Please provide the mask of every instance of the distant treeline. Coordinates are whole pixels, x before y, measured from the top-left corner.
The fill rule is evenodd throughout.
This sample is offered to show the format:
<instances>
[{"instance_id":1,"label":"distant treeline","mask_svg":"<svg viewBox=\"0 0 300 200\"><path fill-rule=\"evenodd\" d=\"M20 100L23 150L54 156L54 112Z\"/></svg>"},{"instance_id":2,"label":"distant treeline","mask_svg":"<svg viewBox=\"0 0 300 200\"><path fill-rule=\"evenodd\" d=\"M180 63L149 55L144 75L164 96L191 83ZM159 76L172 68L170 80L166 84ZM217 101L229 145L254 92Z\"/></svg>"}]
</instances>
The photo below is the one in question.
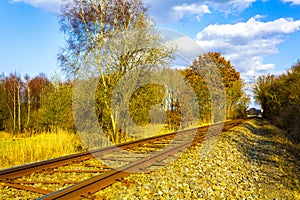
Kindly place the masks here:
<instances>
[{"instance_id":1,"label":"distant treeline","mask_svg":"<svg viewBox=\"0 0 300 200\"><path fill-rule=\"evenodd\" d=\"M299 61L289 69L285 74L278 76L271 75L267 75L259 77L255 87L255 98L260 104L263 110L263 117L270 120L274 124L285 130L287 136L294 141L298 143L300 142L300 77L300 61Z\"/></svg>"},{"instance_id":2,"label":"distant treeline","mask_svg":"<svg viewBox=\"0 0 300 200\"><path fill-rule=\"evenodd\" d=\"M15 74L11 74L7 76L2 75L0 85L0 129L14 133L20 133L24 132L37 133L48 131L54 132L59 129L63 129L70 132L76 132L73 118L72 105L72 101L73 81L67 81L65 82L57 81L53 84L45 75L41 74L32 78ZM220 109L226 109L226 119L233 118L244 117L250 98L246 96L242 89L243 85L240 75L228 61L218 53L210 53L199 56L195 61L192 66L183 70L167 69L170 71L175 71L181 74L192 87L197 97L200 118L197 123L208 123L223 120L212 114L211 94L203 77L204 72L208 72L204 64L209 60L213 60L221 75L224 86L223 90L226 94L226 103L220 104ZM166 113L167 116L165 124L168 129L177 129L184 123L187 125L191 122L196 120L192 110L187 108L183 108L180 104L181 99L172 91L164 86L155 84L148 84L136 90L132 95L130 99L129 106L130 114L136 124L143 126L150 123L149 110L151 106L158 105L158 112ZM96 103L95 108L99 121L99 125L106 131L113 129L113 123L109 120L110 116L111 105L106 106L105 103L103 86L99 80L98 88L95 97ZM110 96L116 83L112 83L110 87ZM184 118L189 121L182 122L183 111L185 116L191 116ZM178 84L174 78L174 87L183 87ZM215 86L212 87L217 91L223 89ZM119 141L126 140L119 135ZM122 130L117 131L122 135Z\"/></svg>"},{"instance_id":3,"label":"distant treeline","mask_svg":"<svg viewBox=\"0 0 300 200\"><path fill-rule=\"evenodd\" d=\"M69 82L58 82L54 85L43 73L31 79L27 74L23 77L15 73L8 76L2 75L0 85L0 129L14 133L30 132L33 133L38 133L46 131L56 131L60 128L70 131L74 131L74 128L72 116L72 84Z\"/></svg>"}]
</instances>

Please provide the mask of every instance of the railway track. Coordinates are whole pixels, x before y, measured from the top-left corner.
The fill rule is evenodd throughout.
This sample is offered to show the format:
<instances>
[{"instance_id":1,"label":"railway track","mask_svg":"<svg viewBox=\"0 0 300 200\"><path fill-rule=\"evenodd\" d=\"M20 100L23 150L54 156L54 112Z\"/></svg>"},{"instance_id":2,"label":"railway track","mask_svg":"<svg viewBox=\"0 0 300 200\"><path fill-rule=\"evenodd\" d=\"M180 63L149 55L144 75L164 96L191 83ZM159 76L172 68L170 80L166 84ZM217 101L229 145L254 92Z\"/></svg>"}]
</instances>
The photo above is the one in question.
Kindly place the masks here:
<instances>
[{"instance_id":1,"label":"railway track","mask_svg":"<svg viewBox=\"0 0 300 200\"><path fill-rule=\"evenodd\" d=\"M117 181L122 181L123 178L131 173L146 173L150 172L157 167L166 166L170 162L177 159L181 152L194 145L202 142L209 137L213 137L223 129L223 131L227 130L245 121L241 119L182 131L121 144L115 146L111 146L95 150L57 158L21 166L2 170L0 172L0 184L7 190L11 189L25 191L29 194L33 194L34 198L49 199L77 199L83 197L89 197L94 193L112 184Z\"/></svg>"}]
</instances>

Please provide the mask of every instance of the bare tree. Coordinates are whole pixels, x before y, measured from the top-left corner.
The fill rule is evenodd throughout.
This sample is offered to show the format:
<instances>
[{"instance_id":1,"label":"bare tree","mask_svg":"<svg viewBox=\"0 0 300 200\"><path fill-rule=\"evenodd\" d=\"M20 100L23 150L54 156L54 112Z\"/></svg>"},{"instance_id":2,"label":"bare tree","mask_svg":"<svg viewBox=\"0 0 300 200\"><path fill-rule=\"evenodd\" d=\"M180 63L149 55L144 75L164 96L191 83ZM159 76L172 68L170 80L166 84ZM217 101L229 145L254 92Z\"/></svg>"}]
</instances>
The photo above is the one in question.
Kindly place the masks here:
<instances>
[{"instance_id":1,"label":"bare tree","mask_svg":"<svg viewBox=\"0 0 300 200\"><path fill-rule=\"evenodd\" d=\"M26 96L27 102L26 100L27 106L27 116L26 124L25 126L27 130L29 127L30 120L31 108L31 90L29 86L30 81L30 77L29 75L25 75L26 85Z\"/></svg>"},{"instance_id":2,"label":"bare tree","mask_svg":"<svg viewBox=\"0 0 300 200\"><path fill-rule=\"evenodd\" d=\"M14 74L10 74L10 76L4 79L2 84L5 98L6 106L10 116L10 119L8 123L13 131L13 133L20 132L22 131L21 118L21 94L23 87L23 83L20 77L16 73Z\"/></svg>"}]
</instances>

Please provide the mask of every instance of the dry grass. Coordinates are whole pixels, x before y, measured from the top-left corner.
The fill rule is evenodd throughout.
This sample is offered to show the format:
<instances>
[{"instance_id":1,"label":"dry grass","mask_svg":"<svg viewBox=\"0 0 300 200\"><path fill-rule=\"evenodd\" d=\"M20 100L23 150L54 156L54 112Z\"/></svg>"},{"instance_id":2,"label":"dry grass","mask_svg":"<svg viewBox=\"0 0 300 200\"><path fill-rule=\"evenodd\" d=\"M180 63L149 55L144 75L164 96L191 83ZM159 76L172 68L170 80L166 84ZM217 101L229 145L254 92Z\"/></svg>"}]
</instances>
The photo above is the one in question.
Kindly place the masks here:
<instances>
[{"instance_id":1,"label":"dry grass","mask_svg":"<svg viewBox=\"0 0 300 200\"><path fill-rule=\"evenodd\" d=\"M4 132L0 132L0 169L16 166L32 162L35 162L70 154L78 152L84 149L84 146L78 136L73 134L60 131L57 133L44 133L29 137L25 135L12 136L12 134ZM159 135L165 134L175 131L166 129L163 124L151 124L146 127L140 127L131 130L130 134L136 138L144 138ZM92 149L93 143L97 142L96 137L88 138L87 136L87 140L92 140L89 142L85 141L85 145ZM198 127L196 122L185 128L186 129ZM98 144L95 145L95 147L99 148ZM80 139L84 139L83 135Z\"/></svg>"},{"instance_id":2,"label":"dry grass","mask_svg":"<svg viewBox=\"0 0 300 200\"><path fill-rule=\"evenodd\" d=\"M29 137L16 137L12 138L11 134L0 132L0 168L6 168L10 167L38 161L57 157L78 152L80 149L79 147L82 145L79 137L73 134L60 131L56 134L52 133L43 133L35 136Z\"/></svg>"}]
</instances>

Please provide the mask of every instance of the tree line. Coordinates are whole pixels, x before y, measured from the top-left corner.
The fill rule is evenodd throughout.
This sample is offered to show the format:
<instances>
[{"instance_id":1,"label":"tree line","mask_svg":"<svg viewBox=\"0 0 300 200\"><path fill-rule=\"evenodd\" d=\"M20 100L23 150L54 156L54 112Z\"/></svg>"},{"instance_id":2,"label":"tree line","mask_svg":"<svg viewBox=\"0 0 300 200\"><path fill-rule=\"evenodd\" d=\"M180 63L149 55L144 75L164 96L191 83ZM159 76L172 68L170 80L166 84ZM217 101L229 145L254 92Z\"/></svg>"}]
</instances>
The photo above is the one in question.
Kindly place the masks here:
<instances>
[{"instance_id":1,"label":"tree line","mask_svg":"<svg viewBox=\"0 0 300 200\"><path fill-rule=\"evenodd\" d=\"M286 135L293 141L299 143L300 139L299 135L300 127L299 120L300 122L300 61L298 60L287 72L279 76L271 75L265 75L258 78L254 88L255 97L256 101L260 104L263 111L263 117L269 120L274 124L285 130Z\"/></svg>"},{"instance_id":2,"label":"tree line","mask_svg":"<svg viewBox=\"0 0 300 200\"><path fill-rule=\"evenodd\" d=\"M97 126L101 127L107 138L114 143L118 143L129 140L128 129L136 124L142 126L152 123L165 123L165 128L175 130L186 127L196 120L198 125L205 123L211 123L245 116L245 111L249 103L249 98L243 91L243 82L235 68L219 52L211 52L200 55L195 59L192 65L183 70L171 69L170 65L176 54L176 47L170 47L165 44L162 36L155 29L155 24L147 14L147 9L141 0L102 0L96 1L75 0L66 2L63 6L60 23L62 32L66 35L66 42L64 47L60 49L58 60L62 70L70 81L51 83L44 74L33 78L28 76L22 77L16 74L1 77L1 93L0 124L1 128L14 133L27 132L57 131L59 129L76 132L80 132L89 129L93 132ZM153 80L157 73L168 74L166 84L149 83L140 86L141 80ZM116 87L129 73L130 77L120 90L131 91L127 93L116 92ZM95 113L97 119L96 124L88 113ZM81 87L81 91L73 93L77 88L75 83ZM156 119L151 118L151 112L155 112ZM177 74L181 74L184 80L179 79ZM188 84L192 87L193 91L188 90ZM217 67L213 71L211 65ZM225 109L225 116L221 113ZM217 80L221 78L222 84ZM78 120L75 116L81 116ZM223 99L222 94L226 95Z\"/></svg>"},{"instance_id":3,"label":"tree line","mask_svg":"<svg viewBox=\"0 0 300 200\"><path fill-rule=\"evenodd\" d=\"M55 132L60 129L72 132L76 131L73 118L72 103L73 81L50 81L45 74L41 74L32 78L27 75L23 76L13 73L6 76L2 74L0 84L0 129L15 133L20 133L24 132L37 133L48 131ZM210 52L195 58L193 65L182 70L176 69L168 69L168 71L180 73L184 78L187 83L191 85L196 95L197 105L200 109L198 113L200 117L199 124L216 122L212 113L211 97L206 83L201 74L201 70L207 72L207 68L203 63L207 60L214 58L213 62L217 65L222 77L226 98L226 105L222 105L226 108L226 119L232 119L246 116L245 112L249 103L249 97L242 91L243 83L239 73L234 68L220 53ZM151 122L149 111L152 105L159 105L157 112L161 112L161 117L166 112L166 128L176 130L183 123L181 119L183 110L188 116L186 126L195 120L192 109L183 108L177 93L172 92L171 88L167 89L165 86L156 84L147 84L137 88L128 100L129 104L129 113L135 123L141 126L145 126ZM102 81L98 80L95 109L98 117L100 126L106 130L111 132L113 126L110 120L111 104L111 97L114 86L111 86L107 92L111 96L105 96L105 92ZM183 86L176 83L176 76L169 75L174 79L173 86L184 90ZM153 123L162 122L159 119ZM104 104L109 102L108 107ZM107 79L112 78L107 75ZM215 86L214 90L219 90Z\"/></svg>"},{"instance_id":4,"label":"tree line","mask_svg":"<svg viewBox=\"0 0 300 200\"><path fill-rule=\"evenodd\" d=\"M0 129L12 132L13 134L26 132L33 133L38 133L48 131L56 131L60 128L65 129L69 131L73 131L72 110L72 84L69 82L62 82L52 83L43 73L30 79L29 75L22 76L12 72L10 75L6 76L3 74L0 79L0 98L1 104L0 111Z\"/></svg>"}]
</instances>

